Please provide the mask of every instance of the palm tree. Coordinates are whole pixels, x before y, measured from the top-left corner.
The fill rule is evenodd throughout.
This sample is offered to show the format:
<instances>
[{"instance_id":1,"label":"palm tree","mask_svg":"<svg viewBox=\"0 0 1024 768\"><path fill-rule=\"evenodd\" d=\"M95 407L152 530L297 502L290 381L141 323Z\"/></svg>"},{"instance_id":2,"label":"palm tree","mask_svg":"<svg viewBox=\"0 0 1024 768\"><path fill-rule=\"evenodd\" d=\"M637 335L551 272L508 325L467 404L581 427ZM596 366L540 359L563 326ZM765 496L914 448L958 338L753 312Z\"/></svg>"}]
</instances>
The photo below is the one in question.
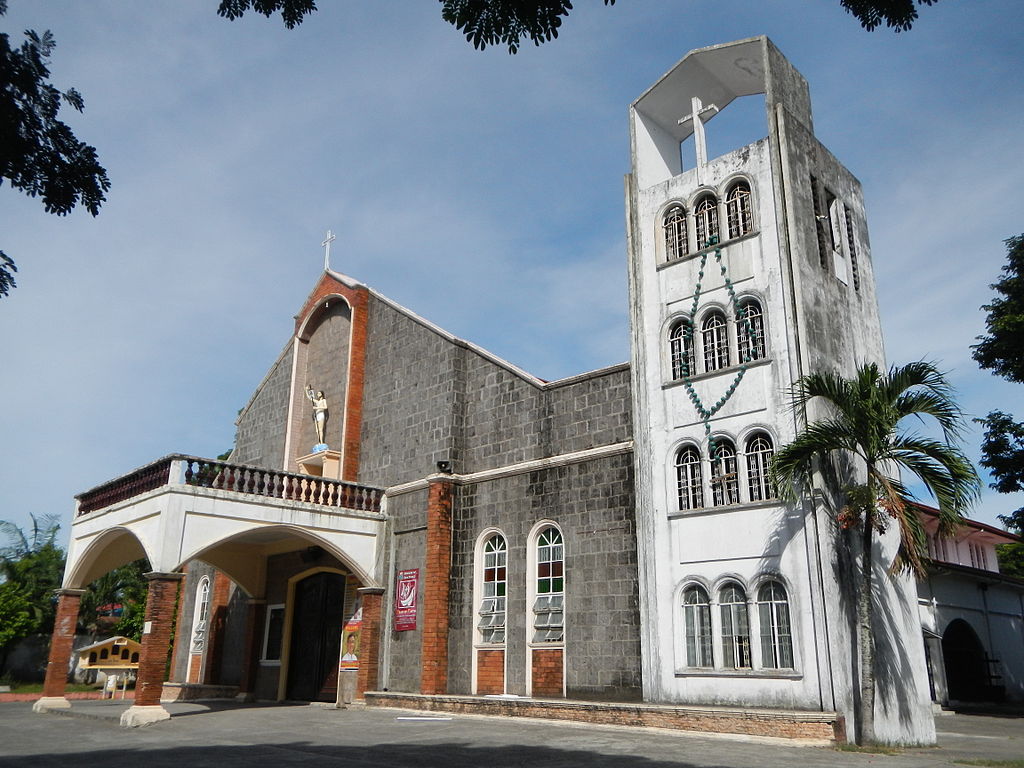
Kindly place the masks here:
<instances>
[{"instance_id":1,"label":"palm tree","mask_svg":"<svg viewBox=\"0 0 1024 768\"><path fill-rule=\"evenodd\" d=\"M858 530L860 542L860 579L855 592L860 654L860 692L858 743L874 741L874 636L871 603L873 563L872 548L874 534L895 523L900 531L900 546L889 573L908 570L918 576L923 575L924 531L911 505L912 497L898 475L902 469L916 476L939 504L939 535L951 535L962 520L962 515L979 496L981 484L974 467L957 446L965 423L948 381L930 362L915 362L883 373L874 362L860 367L853 378L847 379L832 373L815 373L799 379L791 390L792 408L804 413L809 402L817 398L826 403L830 416L810 424L774 457L772 476L780 494L790 500L812 488L811 473L837 459L857 463L862 482L850 476L847 487L830 489L836 496L843 495L847 503L838 510L837 521L842 528ZM931 417L941 428L944 437L940 441L905 430L903 421L909 417Z\"/></svg>"}]
</instances>

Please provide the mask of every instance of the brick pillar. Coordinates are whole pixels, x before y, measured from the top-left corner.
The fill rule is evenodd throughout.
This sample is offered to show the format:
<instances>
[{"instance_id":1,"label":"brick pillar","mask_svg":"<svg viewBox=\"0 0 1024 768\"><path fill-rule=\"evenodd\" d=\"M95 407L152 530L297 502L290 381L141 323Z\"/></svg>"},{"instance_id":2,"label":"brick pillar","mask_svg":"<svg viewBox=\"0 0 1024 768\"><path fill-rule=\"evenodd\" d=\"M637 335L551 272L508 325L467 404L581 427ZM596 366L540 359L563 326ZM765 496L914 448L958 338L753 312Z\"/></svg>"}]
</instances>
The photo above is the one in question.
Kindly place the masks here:
<instances>
[{"instance_id":1,"label":"brick pillar","mask_svg":"<svg viewBox=\"0 0 1024 768\"><path fill-rule=\"evenodd\" d=\"M128 726L142 725L169 718L170 714L160 704L173 626L175 605L182 574L153 572L145 575L149 583L141 652L137 674L135 704L122 714L121 724Z\"/></svg>"},{"instance_id":2,"label":"brick pillar","mask_svg":"<svg viewBox=\"0 0 1024 768\"><path fill-rule=\"evenodd\" d=\"M360 642L360 655L356 691L356 697L361 699L366 691L378 690L379 680L379 660L381 636L382 602L383 589L379 588L364 587L357 589L362 601L362 622Z\"/></svg>"},{"instance_id":3,"label":"brick pillar","mask_svg":"<svg viewBox=\"0 0 1024 768\"><path fill-rule=\"evenodd\" d=\"M421 658L421 693L430 695L447 694L449 599L452 541L452 510L453 484L451 480L432 479L429 483L427 518L422 643Z\"/></svg>"},{"instance_id":4,"label":"brick pillar","mask_svg":"<svg viewBox=\"0 0 1024 768\"><path fill-rule=\"evenodd\" d=\"M253 701L255 697L255 685L266 617L266 600L253 598L248 601L248 611L246 620L245 641L240 682L239 683L239 692L236 698L240 701Z\"/></svg>"},{"instance_id":5,"label":"brick pillar","mask_svg":"<svg viewBox=\"0 0 1024 768\"><path fill-rule=\"evenodd\" d=\"M59 599L44 682L43 697L34 704L33 711L44 712L50 709L67 709L71 705L65 697L65 692L77 621L80 600L85 590L71 589L62 589L57 592Z\"/></svg>"},{"instance_id":6,"label":"brick pillar","mask_svg":"<svg viewBox=\"0 0 1024 768\"><path fill-rule=\"evenodd\" d=\"M171 664L169 680L180 683L187 683L189 679L191 656L187 651L190 642L191 622L186 620L184 607L187 584L188 563L181 567L182 580L178 583L177 603L178 607L173 647L176 649ZM180 649L186 649L183 654Z\"/></svg>"}]
</instances>

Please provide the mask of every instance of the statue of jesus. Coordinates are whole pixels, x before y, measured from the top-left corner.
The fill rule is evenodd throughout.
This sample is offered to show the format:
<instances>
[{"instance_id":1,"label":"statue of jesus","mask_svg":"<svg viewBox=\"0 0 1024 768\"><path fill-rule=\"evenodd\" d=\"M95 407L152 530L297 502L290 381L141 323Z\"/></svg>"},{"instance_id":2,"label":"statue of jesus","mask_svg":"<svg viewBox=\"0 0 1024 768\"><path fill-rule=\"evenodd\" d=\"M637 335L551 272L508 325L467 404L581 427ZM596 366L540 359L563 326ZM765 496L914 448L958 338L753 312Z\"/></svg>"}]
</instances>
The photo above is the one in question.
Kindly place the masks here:
<instances>
[{"instance_id":1,"label":"statue of jesus","mask_svg":"<svg viewBox=\"0 0 1024 768\"><path fill-rule=\"evenodd\" d=\"M325 434L325 430L328 413L327 401L322 391L315 391L307 384L305 388L305 394L310 401L313 407L313 412L312 416L317 436L318 445L326 445Z\"/></svg>"}]
</instances>

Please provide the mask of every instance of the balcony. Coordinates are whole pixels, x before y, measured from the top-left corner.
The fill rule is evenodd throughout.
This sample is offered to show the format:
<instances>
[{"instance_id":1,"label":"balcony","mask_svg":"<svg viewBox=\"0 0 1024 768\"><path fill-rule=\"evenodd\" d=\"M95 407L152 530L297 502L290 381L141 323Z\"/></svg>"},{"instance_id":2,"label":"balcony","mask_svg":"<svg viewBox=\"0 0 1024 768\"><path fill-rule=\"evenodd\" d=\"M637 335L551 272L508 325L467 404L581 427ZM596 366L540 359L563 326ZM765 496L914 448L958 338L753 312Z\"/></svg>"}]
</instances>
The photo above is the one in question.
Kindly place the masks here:
<instances>
[{"instance_id":1,"label":"balcony","mask_svg":"<svg viewBox=\"0 0 1024 768\"><path fill-rule=\"evenodd\" d=\"M365 586L376 583L378 540L384 525L384 490L323 477L259 468L174 453L78 495L64 586L80 587L122 563L142 557L148 558L153 571L174 572L190 559L199 558L221 569L253 595L262 592L266 556L313 545L325 548L350 567Z\"/></svg>"}]
</instances>

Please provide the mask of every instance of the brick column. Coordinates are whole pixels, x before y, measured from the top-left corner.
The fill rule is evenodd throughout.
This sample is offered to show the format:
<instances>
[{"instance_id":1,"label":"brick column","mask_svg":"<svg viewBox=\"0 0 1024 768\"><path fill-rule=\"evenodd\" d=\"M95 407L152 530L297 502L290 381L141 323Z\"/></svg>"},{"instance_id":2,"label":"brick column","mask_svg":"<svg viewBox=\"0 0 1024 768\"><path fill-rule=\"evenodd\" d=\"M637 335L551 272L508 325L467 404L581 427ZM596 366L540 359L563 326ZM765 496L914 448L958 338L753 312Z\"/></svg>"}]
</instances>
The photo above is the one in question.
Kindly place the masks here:
<instances>
[{"instance_id":1,"label":"brick column","mask_svg":"<svg viewBox=\"0 0 1024 768\"><path fill-rule=\"evenodd\" d=\"M429 483L427 518L421 662L421 693L430 695L447 694L449 599L452 543L452 510L453 484L451 480L433 479Z\"/></svg>"},{"instance_id":2,"label":"brick column","mask_svg":"<svg viewBox=\"0 0 1024 768\"><path fill-rule=\"evenodd\" d=\"M145 575L149 583L141 652L137 674L135 704L121 715L121 725L136 726L167 719L171 716L160 702L173 626L174 612L178 589L183 574L153 572Z\"/></svg>"},{"instance_id":3,"label":"brick column","mask_svg":"<svg viewBox=\"0 0 1024 768\"><path fill-rule=\"evenodd\" d=\"M362 599L362 622L360 642L360 655L355 697L361 699L366 691L378 690L379 680L379 661L381 634L382 602L383 588L362 587L357 590Z\"/></svg>"},{"instance_id":4,"label":"brick column","mask_svg":"<svg viewBox=\"0 0 1024 768\"><path fill-rule=\"evenodd\" d=\"M240 701L253 701L255 697L255 691L256 677L261 648L266 617L266 600L261 598L255 598L248 601L248 612L246 620L245 641L239 690L236 699Z\"/></svg>"},{"instance_id":5,"label":"brick column","mask_svg":"<svg viewBox=\"0 0 1024 768\"><path fill-rule=\"evenodd\" d=\"M42 698L36 701L32 710L36 712L44 712L50 709L65 709L71 707L65 696L65 692L77 621L80 600L85 590L73 589L62 589L57 591L59 598L46 671Z\"/></svg>"}]
</instances>

